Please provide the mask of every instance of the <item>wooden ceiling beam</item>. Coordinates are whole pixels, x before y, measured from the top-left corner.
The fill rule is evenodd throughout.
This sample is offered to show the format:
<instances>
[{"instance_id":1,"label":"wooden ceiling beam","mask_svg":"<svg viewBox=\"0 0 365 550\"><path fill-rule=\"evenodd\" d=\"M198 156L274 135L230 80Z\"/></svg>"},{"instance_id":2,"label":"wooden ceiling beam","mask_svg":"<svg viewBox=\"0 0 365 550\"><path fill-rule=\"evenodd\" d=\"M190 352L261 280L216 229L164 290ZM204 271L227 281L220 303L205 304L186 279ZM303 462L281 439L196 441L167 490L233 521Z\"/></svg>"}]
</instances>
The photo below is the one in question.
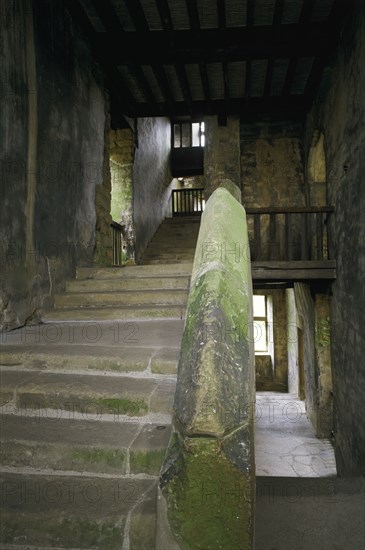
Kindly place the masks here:
<instances>
[{"instance_id":1,"label":"wooden ceiling beam","mask_svg":"<svg viewBox=\"0 0 365 550\"><path fill-rule=\"evenodd\" d=\"M271 57L268 61L265 79L264 90L264 97L269 97L271 92L272 79L274 70L274 66L275 60Z\"/></svg>"},{"instance_id":2,"label":"wooden ceiling beam","mask_svg":"<svg viewBox=\"0 0 365 550\"><path fill-rule=\"evenodd\" d=\"M246 14L247 27L251 27L254 25L255 5L255 0L245 0L247 1L246 8L247 9Z\"/></svg>"},{"instance_id":3,"label":"wooden ceiling beam","mask_svg":"<svg viewBox=\"0 0 365 550\"><path fill-rule=\"evenodd\" d=\"M103 24L107 32L113 35L123 37L124 32L121 25L118 17L111 0L91 0L94 7L99 18Z\"/></svg>"},{"instance_id":4,"label":"wooden ceiling beam","mask_svg":"<svg viewBox=\"0 0 365 550\"><path fill-rule=\"evenodd\" d=\"M156 103L156 99L154 96L148 81L141 67L137 65L129 65L128 68L130 72L134 77L138 84L139 84L146 99L150 103Z\"/></svg>"},{"instance_id":5,"label":"wooden ceiling beam","mask_svg":"<svg viewBox=\"0 0 365 550\"><path fill-rule=\"evenodd\" d=\"M200 31L200 25L199 14L196 0L186 0L187 9L191 28L194 32Z\"/></svg>"},{"instance_id":6,"label":"wooden ceiling beam","mask_svg":"<svg viewBox=\"0 0 365 550\"><path fill-rule=\"evenodd\" d=\"M171 91L169 85L169 83L164 70L162 66L154 64L152 65L152 69L157 81L163 95L168 106L169 111L168 116L174 116L174 104L175 102Z\"/></svg>"},{"instance_id":7,"label":"wooden ceiling beam","mask_svg":"<svg viewBox=\"0 0 365 550\"><path fill-rule=\"evenodd\" d=\"M290 59L287 70L285 80L283 87L282 94L283 97L288 97L290 94L293 81L297 65L297 61L298 61L296 57Z\"/></svg>"},{"instance_id":8,"label":"wooden ceiling beam","mask_svg":"<svg viewBox=\"0 0 365 550\"><path fill-rule=\"evenodd\" d=\"M176 30L169 33L162 31L149 32L143 35L143 48L141 48L141 33L135 32L124 33L122 47L120 36L111 34L99 33L97 47L106 51L113 59L116 64L125 64L133 62L140 65L158 62L162 64L173 64L177 59L186 63L237 61L274 58L301 57L312 57L320 53L326 46L328 40L326 27L323 23L310 24L308 33L304 36L300 36L300 27L296 25L282 25L277 36L273 37L272 26L235 29L231 28L223 30L203 29L196 33L190 30Z\"/></svg>"},{"instance_id":9,"label":"wooden ceiling beam","mask_svg":"<svg viewBox=\"0 0 365 550\"><path fill-rule=\"evenodd\" d=\"M252 67L251 62L249 59L246 63L245 79L244 96L247 100L248 99L250 95L251 83L251 79Z\"/></svg>"},{"instance_id":10,"label":"wooden ceiling beam","mask_svg":"<svg viewBox=\"0 0 365 550\"><path fill-rule=\"evenodd\" d=\"M205 100L193 101L192 106L193 116L198 118L207 115L217 115L221 116L230 115L238 115L243 117L253 119L261 116L269 118L278 119L285 117L298 120L302 120L305 113L305 102L302 96L291 96L287 98L280 97L239 99L230 99L226 103L224 99L216 100L211 100L208 104ZM139 106L139 112L138 116L144 117L163 116L170 116L170 108L166 102L155 107L151 108L151 105L145 104ZM174 117L192 117L184 100L183 102L175 102L174 107Z\"/></svg>"},{"instance_id":11,"label":"wooden ceiling beam","mask_svg":"<svg viewBox=\"0 0 365 550\"><path fill-rule=\"evenodd\" d=\"M307 109L309 109L313 101L319 86L323 72L331 54L337 46L340 32L346 18L356 5L356 1L349 0L345 2L342 0L334 0L334 1L328 20L328 27L326 35L327 39L321 51L314 61L304 91L304 95L307 105Z\"/></svg>"},{"instance_id":12,"label":"wooden ceiling beam","mask_svg":"<svg viewBox=\"0 0 365 550\"><path fill-rule=\"evenodd\" d=\"M123 0L126 6L132 19L137 32L149 32L149 27L142 7L139 0Z\"/></svg>"},{"instance_id":13,"label":"wooden ceiling beam","mask_svg":"<svg viewBox=\"0 0 365 550\"><path fill-rule=\"evenodd\" d=\"M208 104L211 100L211 96L209 80L208 76L207 71L206 65L200 62L199 65L199 70L202 83L203 90L204 96Z\"/></svg>"},{"instance_id":14,"label":"wooden ceiling beam","mask_svg":"<svg viewBox=\"0 0 365 550\"><path fill-rule=\"evenodd\" d=\"M315 0L303 0L302 10L301 11L299 19L299 24L302 25L308 25L311 19L315 3Z\"/></svg>"},{"instance_id":15,"label":"wooden ceiling beam","mask_svg":"<svg viewBox=\"0 0 365 550\"><path fill-rule=\"evenodd\" d=\"M180 63L176 63L175 68L178 78L185 102L187 103L190 113L192 113L192 104L193 100L192 97L189 83L184 65Z\"/></svg>"},{"instance_id":16,"label":"wooden ceiling beam","mask_svg":"<svg viewBox=\"0 0 365 550\"><path fill-rule=\"evenodd\" d=\"M86 13L80 3L76 0L64 0L64 4L73 19L81 28L89 40L91 45L93 55L96 61L100 64L103 71L112 96L116 96L120 98L120 103L124 106L123 115L128 111L132 117L136 110L136 103L122 79L120 74L117 69L110 61L105 51L97 48L97 33L91 23ZM120 116L123 113L116 108ZM109 3L109 0L105 0L105 5Z\"/></svg>"},{"instance_id":17,"label":"wooden ceiling beam","mask_svg":"<svg viewBox=\"0 0 365 550\"><path fill-rule=\"evenodd\" d=\"M225 0L217 0L217 5L218 23L219 29L223 30L224 29L226 28L226 11Z\"/></svg>"},{"instance_id":18,"label":"wooden ceiling beam","mask_svg":"<svg viewBox=\"0 0 365 550\"><path fill-rule=\"evenodd\" d=\"M167 0L156 0L156 3L161 21L164 31L171 32L173 29L173 23L170 11Z\"/></svg>"},{"instance_id":19,"label":"wooden ceiling beam","mask_svg":"<svg viewBox=\"0 0 365 550\"><path fill-rule=\"evenodd\" d=\"M275 5L273 17L273 24L274 32L276 32L279 30L282 20L283 11L284 11L285 0L276 0Z\"/></svg>"}]
</instances>

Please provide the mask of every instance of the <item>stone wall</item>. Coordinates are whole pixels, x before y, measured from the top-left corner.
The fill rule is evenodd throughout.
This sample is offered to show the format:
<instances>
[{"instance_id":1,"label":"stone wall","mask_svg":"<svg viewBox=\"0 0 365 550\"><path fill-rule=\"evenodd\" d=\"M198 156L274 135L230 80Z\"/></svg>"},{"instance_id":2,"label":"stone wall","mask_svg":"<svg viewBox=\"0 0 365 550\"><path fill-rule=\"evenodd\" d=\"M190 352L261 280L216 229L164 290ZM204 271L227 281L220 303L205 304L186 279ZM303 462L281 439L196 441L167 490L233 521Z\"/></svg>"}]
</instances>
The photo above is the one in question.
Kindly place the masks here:
<instances>
[{"instance_id":1,"label":"stone wall","mask_svg":"<svg viewBox=\"0 0 365 550\"><path fill-rule=\"evenodd\" d=\"M254 531L255 478L253 432L254 400L254 357L252 333L252 287L250 263L245 253L248 243L244 209L225 188L221 188L214 191L207 203L202 218L194 262L178 371L173 414L174 429L161 475L158 524L158 550L182 548L223 548L249 550L253 548ZM237 256L227 253L236 244L242 253Z\"/></svg>"},{"instance_id":2,"label":"stone wall","mask_svg":"<svg viewBox=\"0 0 365 550\"><path fill-rule=\"evenodd\" d=\"M0 310L0 325L4 330L39 320L42 309L52 303L54 292L64 287L66 278L73 276L77 263L93 263L97 225L104 226L95 211L95 190L109 180L105 169L105 135L107 124L107 99L103 91L103 82L99 69L92 60L89 47L73 24L61 1L46 3L15 0L0 3L0 24L3 43L1 81L1 143L0 147L2 199L0 233L2 270Z\"/></svg>"},{"instance_id":3,"label":"stone wall","mask_svg":"<svg viewBox=\"0 0 365 550\"><path fill-rule=\"evenodd\" d=\"M306 189L304 181L304 171L302 145L302 126L294 123L250 124L241 123L240 132L240 152L242 199L244 207L295 206L302 206L306 204Z\"/></svg>"},{"instance_id":4,"label":"stone wall","mask_svg":"<svg viewBox=\"0 0 365 550\"><path fill-rule=\"evenodd\" d=\"M171 129L169 120L165 118L146 118L138 119L137 136L138 145L135 151L135 158L133 174L134 184L134 220L136 235L136 261L139 261L146 247L169 210L169 205L172 187L172 179L170 170L169 159L171 144Z\"/></svg>"},{"instance_id":5,"label":"stone wall","mask_svg":"<svg viewBox=\"0 0 365 550\"><path fill-rule=\"evenodd\" d=\"M329 312L329 297L323 294L311 292L309 285L295 282L294 289L295 303L290 304L291 311L290 320L294 325L291 329L291 337L288 346L290 361L290 386L296 385L300 393L299 371L296 376L292 369L294 367L293 362L296 354L298 368L299 344L298 338L295 338L296 331L295 326L301 330L303 335L304 389L307 415L311 422L317 437L332 438L333 423L332 382L331 369Z\"/></svg>"},{"instance_id":6,"label":"stone wall","mask_svg":"<svg viewBox=\"0 0 365 550\"><path fill-rule=\"evenodd\" d=\"M300 396L301 392L300 384L299 363L298 338L298 328L302 328L299 321L297 311L295 299L294 289L290 288L285 290L286 294L287 320L287 349L288 371L288 392Z\"/></svg>"},{"instance_id":7,"label":"stone wall","mask_svg":"<svg viewBox=\"0 0 365 550\"><path fill-rule=\"evenodd\" d=\"M133 198L133 182L134 144L134 135L132 129L126 128L124 129L111 130L110 135L110 163L112 183L111 200L111 212L113 220L122 225L123 229L123 248L126 259L133 259L135 252L135 234L134 221Z\"/></svg>"},{"instance_id":8,"label":"stone wall","mask_svg":"<svg viewBox=\"0 0 365 550\"><path fill-rule=\"evenodd\" d=\"M220 186L223 181L230 180L240 188L240 160L239 137L239 117L229 115L226 126L219 126L217 117L211 116L204 118L205 124L205 137L206 135L204 154L204 166L205 198L207 200L212 192Z\"/></svg>"},{"instance_id":9,"label":"stone wall","mask_svg":"<svg viewBox=\"0 0 365 550\"><path fill-rule=\"evenodd\" d=\"M323 133L326 162L328 202L336 207L336 212L330 223L330 241L333 256L337 261L337 279L332 288L333 293L330 312L333 383L334 387L335 443L337 466L340 475L347 476L365 474L365 425L363 421L365 374L364 364L365 350L364 328L365 324L365 190L364 182L365 166L365 113L364 100L365 78L365 7L363 3L358 3L354 15L346 21L340 45L324 75L315 103L307 118L305 152L308 157L313 134L317 131Z\"/></svg>"}]
</instances>

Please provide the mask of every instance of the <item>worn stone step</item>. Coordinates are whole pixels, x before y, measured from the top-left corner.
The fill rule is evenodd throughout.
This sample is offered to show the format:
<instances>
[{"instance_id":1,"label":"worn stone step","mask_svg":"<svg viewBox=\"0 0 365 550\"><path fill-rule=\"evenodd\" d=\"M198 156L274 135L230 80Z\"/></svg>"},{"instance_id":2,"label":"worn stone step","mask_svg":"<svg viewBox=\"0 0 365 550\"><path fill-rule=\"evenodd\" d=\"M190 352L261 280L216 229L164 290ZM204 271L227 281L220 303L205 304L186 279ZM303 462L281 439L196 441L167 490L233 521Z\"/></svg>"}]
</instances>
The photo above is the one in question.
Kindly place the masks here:
<instances>
[{"instance_id":1,"label":"worn stone step","mask_svg":"<svg viewBox=\"0 0 365 550\"><path fill-rule=\"evenodd\" d=\"M98 418L104 415L141 416L151 413L171 414L173 397L175 386L175 380L171 378L139 378L127 376L93 375L54 373L8 369L1 369L0 374L1 385L0 396L2 404L11 404L18 409L22 410L31 409L51 409L59 411L60 415L75 411L85 414L93 414Z\"/></svg>"},{"instance_id":2,"label":"worn stone step","mask_svg":"<svg viewBox=\"0 0 365 550\"><path fill-rule=\"evenodd\" d=\"M168 227L166 228L161 228L155 233L150 242L152 243L156 241L162 242L166 241L168 243L175 243L180 246L187 246L189 242L192 244L196 243L199 233L198 227L197 229L187 231L186 229L178 227Z\"/></svg>"},{"instance_id":3,"label":"worn stone step","mask_svg":"<svg viewBox=\"0 0 365 550\"><path fill-rule=\"evenodd\" d=\"M186 225L190 227L191 226L195 225L195 224L199 226L201 221L200 216L174 216L176 217L171 217L163 219L163 224L168 225L172 224L173 225Z\"/></svg>"},{"instance_id":4,"label":"worn stone step","mask_svg":"<svg viewBox=\"0 0 365 550\"><path fill-rule=\"evenodd\" d=\"M47 548L110 550L119 550L129 541L128 548L132 550L155 549L156 515L156 490L157 480L153 478L141 479L127 476L109 477L73 476L8 473L2 472L0 476L0 486L2 490L1 507L1 543L30 546L38 549Z\"/></svg>"},{"instance_id":5,"label":"worn stone step","mask_svg":"<svg viewBox=\"0 0 365 550\"><path fill-rule=\"evenodd\" d=\"M167 262L169 261L174 262L179 261L194 260L194 254L177 254L173 252L164 254L158 253L153 253L151 251L142 256L142 261L155 261L160 262L162 261Z\"/></svg>"},{"instance_id":6,"label":"worn stone step","mask_svg":"<svg viewBox=\"0 0 365 550\"><path fill-rule=\"evenodd\" d=\"M144 254L161 254L161 258L162 257L167 254L176 254L180 256L187 254L195 254L195 246L193 245L189 246L186 242L184 247L182 242L180 246L178 246L172 241L168 243L166 241L162 244L157 241L155 242L151 242L148 246Z\"/></svg>"},{"instance_id":7,"label":"worn stone step","mask_svg":"<svg viewBox=\"0 0 365 550\"><path fill-rule=\"evenodd\" d=\"M167 318L172 319L185 319L186 305L147 305L145 306L137 306L95 307L71 308L63 308L55 309L43 312L42 319L43 322L79 321L85 321L126 320L142 320Z\"/></svg>"},{"instance_id":8,"label":"worn stone step","mask_svg":"<svg viewBox=\"0 0 365 550\"><path fill-rule=\"evenodd\" d=\"M192 262L184 262L186 263L166 264L159 264L158 266L150 267L141 265L121 267L99 268L78 268L76 276L77 279L108 279L148 277L152 276L162 277L191 276L192 268Z\"/></svg>"},{"instance_id":9,"label":"worn stone step","mask_svg":"<svg viewBox=\"0 0 365 550\"><path fill-rule=\"evenodd\" d=\"M165 263L177 264L175 263L181 261L182 263L187 261L189 259L187 258L182 259L177 261L176 257L174 257L169 260L170 259L164 258L163 260L157 258L149 259L142 259L141 265L148 265L152 266L155 265L155 266L159 265L162 260ZM190 259L193 260L193 258Z\"/></svg>"},{"instance_id":10,"label":"worn stone step","mask_svg":"<svg viewBox=\"0 0 365 550\"><path fill-rule=\"evenodd\" d=\"M0 359L0 366L15 367L19 366L31 370L64 371L88 371L93 370L107 372L136 372L147 371L149 367L153 374L176 374L180 348L162 348L158 350L151 348L140 348L135 346L120 348L115 345L104 346L87 343L83 345L77 344L55 344L43 342L44 344L16 346L7 345L2 347ZM131 326L129 334L133 335L136 327Z\"/></svg>"},{"instance_id":11,"label":"worn stone step","mask_svg":"<svg viewBox=\"0 0 365 550\"><path fill-rule=\"evenodd\" d=\"M57 294L55 297L55 307L95 306L112 305L118 306L139 305L186 305L188 297L188 289L183 289L153 290L149 290L97 292L70 292L63 294Z\"/></svg>"},{"instance_id":12,"label":"worn stone step","mask_svg":"<svg viewBox=\"0 0 365 550\"><path fill-rule=\"evenodd\" d=\"M146 277L126 278L98 279L88 279L74 280L67 282L66 292L94 292L113 291L132 290L165 289L189 289L190 277L182 275L184 276L166 277Z\"/></svg>"},{"instance_id":13,"label":"worn stone step","mask_svg":"<svg viewBox=\"0 0 365 550\"><path fill-rule=\"evenodd\" d=\"M78 419L71 415L68 417L50 418L43 414L32 415L23 411L22 415L10 414L2 414L0 418L1 435L0 462L1 466L10 467L98 473L123 475L128 474L139 474L158 475L170 437L171 427L167 424L146 424L142 422L126 422L124 416L116 416L114 422L105 422L96 420Z\"/></svg>"}]
</instances>

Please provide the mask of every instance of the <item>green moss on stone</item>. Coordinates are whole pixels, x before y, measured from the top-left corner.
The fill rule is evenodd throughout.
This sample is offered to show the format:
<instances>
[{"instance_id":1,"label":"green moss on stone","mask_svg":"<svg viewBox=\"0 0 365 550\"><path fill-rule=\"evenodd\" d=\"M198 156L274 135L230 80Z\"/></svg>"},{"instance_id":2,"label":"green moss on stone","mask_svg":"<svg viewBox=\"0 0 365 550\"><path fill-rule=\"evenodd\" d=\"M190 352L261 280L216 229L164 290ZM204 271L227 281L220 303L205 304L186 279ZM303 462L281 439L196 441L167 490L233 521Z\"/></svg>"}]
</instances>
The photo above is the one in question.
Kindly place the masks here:
<instances>
[{"instance_id":1,"label":"green moss on stone","mask_svg":"<svg viewBox=\"0 0 365 550\"><path fill-rule=\"evenodd\" d=\"M133 514L131 520L129 537L130 541L130 550L152 550L155 548L156 540L156 516L151 514Z\"/></svg>"},{"instance_id":2,"label":"green moss on stone","mask_svg":"<svg viewBox=\"0 0 365 550\"><path fill-rule=\"evenodd\" d=\"M125 459L125 455L124 451L117 449L84 448L80 447L81 448L73 448L71 452L71 458L73 461L80 462L84 464L101 464L106 465L110 467L117 468L122 468L124 464Z\"/></svg>"},{"instance_id":3,"label":"green moss on stone","mask_svg":"<svg viewBox=\"0 0 365 550\"><path fill-rule=\"evenodd\" d=\"M2 518L1 535L1 541L5 544L24 544L36 547L52 546L64 548L73 548L103 550L120 550L123 539L124 529L124 517L114 523L110 521L93 521L81 518L72 518L54 519L49 517L45 518L37 518L32 515L28 516L23 516L20 521L12 517Z\"/></svg>"},{"instance_id":4,"label":"green moss on stone","mask_svg":"<svg viewBox=\"0 0 365 550\"><path fill-rule=\"evenodd\" d=\"M165 455L165 449L161 449L159 450L132 451L130 457L130 462L131 472L135 474L140 473L146 473L152 475L157 475L161 468Z\"/></svg>"},{"instance_id":5,"label":"green moss on stone","mask_svg":"<svg viewBox=\"0 0 365 550\"><path fill-rule=\"evenodd\" d=\"M234 550L246 550L251 547L251 537L252 523L250 503L252 496L250 477L237 470L223 453L218 440L203 438L197 438L181 444L180 454L183 459L183 467L179 469L179 474L172 477L166 488L168 499L168 518L172 529L184 550Z\"/></svg>"},{"instance_id":6,"label":"green moss on stone","mask_svg":"<svg viewBox=\"0 0 365 550\"><path fill-rule=\"evenodd\" d=\"M127 398L99 398L94 401L96 405L100 406L103 412L107 412L113 414L119 414L142 415L148 411L148 406L143 399L135 399L135 400Z\"/></svg>"}]
</instances>

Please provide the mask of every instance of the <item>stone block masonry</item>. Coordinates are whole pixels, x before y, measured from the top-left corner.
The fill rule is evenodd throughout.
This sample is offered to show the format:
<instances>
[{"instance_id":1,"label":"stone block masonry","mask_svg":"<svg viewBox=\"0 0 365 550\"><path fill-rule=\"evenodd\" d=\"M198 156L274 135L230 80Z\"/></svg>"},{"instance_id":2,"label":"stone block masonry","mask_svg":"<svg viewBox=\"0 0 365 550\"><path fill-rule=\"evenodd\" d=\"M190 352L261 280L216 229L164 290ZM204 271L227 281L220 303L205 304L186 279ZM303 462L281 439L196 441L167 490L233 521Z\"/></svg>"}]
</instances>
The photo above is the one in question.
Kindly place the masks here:
<instances>
[{"instance_id":1,"label":"stone block masonry","mask_svg":"<svg viewBox=\"0 0 365 550\"><path fill-rule=\"evenodd\" d=\"M178 371L178 379L174 402L173 419L174 429L160 479L159 511L157 548L201 549L248 550L253 547L254 531L255 475L253 448L254 355L250 330L252 326L252 287L245 210L227 189L219 188L210 196L203 214L194 262Z\"/></svg>"}]
</instances>

